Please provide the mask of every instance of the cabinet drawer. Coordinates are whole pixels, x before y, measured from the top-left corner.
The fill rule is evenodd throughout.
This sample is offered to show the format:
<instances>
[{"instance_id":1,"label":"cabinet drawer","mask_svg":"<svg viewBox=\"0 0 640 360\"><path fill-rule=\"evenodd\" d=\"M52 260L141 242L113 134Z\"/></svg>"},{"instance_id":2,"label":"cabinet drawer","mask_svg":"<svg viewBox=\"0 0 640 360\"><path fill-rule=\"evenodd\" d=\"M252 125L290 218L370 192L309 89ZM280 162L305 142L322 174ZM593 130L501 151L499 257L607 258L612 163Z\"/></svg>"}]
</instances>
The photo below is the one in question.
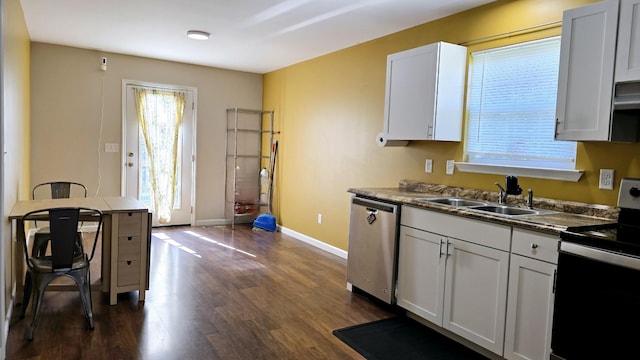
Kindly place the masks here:
<instances>
[{"instance_id":1,"label":"cabinet drawer","mask_svg":"<svg viewBox=\"0 0 640 360\"><path fill-rule=\"evenodd\" d=\"M141 230L142 218L142 213L138 212L131 212L129 213L122 213L118 214L118 232L119 236L133 236L140 235Z\"/></svg>"},{"instance_id":2,"label":"cabinet drawer","mask_svg":"<svg viewBox=\"0 0 640 360\"><path fill-rule=\"evenodd\" d=\"M135 285L139 283L140 277L140 262L135 260L130 261L122 261L118 263L118 269L117 282L118 286Z\"/></svg>"},{"instance_id":3,"label":"cabinet drawer","mask_svg":"<svg viewBox=\"0 0 640 360\"><path fill-rule=\"evenodd\" d=\"M552 263L557 265L558 253L558 244L560 240L559 236L544 234L526 230L514 228L513 230L512 243L512 253L540 260Z\"/></svg>"},{"instance_id":4,"label":"cabinet drawer","mask_svg":"<svg viewBox=\"0 0 640 360\"><path fill-rule=\"evenodd\" d=\"M435 211L406 206L403 205L401 215L401 224L407 226L453 238L461 239L481 245L491 247L505 251L509 251L511 236L511 227L502 225L494 224L486 221L470 219L460 216L445 214Z\"/></svg>"},{"instance_id":5,"label":"cabinet drawer","mask_svg":"<svg viewBox=\"0 0 640 360\"><path fill-rule=\"evenodd\" d=\"M141 238L138 236L127 236L123 237L119 237L118 244L118 261L140 260L141 250Z\"/></svg>"}]
</instances>

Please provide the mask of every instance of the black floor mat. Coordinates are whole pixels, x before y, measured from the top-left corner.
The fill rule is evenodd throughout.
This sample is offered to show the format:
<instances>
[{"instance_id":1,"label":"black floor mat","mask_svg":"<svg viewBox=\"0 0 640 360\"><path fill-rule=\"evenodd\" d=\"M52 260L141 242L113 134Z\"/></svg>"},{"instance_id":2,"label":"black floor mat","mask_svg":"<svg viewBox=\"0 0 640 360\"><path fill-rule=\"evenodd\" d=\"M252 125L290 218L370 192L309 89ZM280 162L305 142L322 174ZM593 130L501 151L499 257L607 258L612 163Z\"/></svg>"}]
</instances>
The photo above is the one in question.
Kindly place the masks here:
<instances>
[{"instance_id":1,"label":"black floor mat","mask_svg":"<svg viewBox=\"0 0 640 360\"><path fill-rule=\"evenodd\" d=\"M369 360L400 359L406 360L413 359L430 360L487 359L487 358L447 337L407 317L400 316L334 330L333 334L355 350Z\"/></svg>"}]
</instances>

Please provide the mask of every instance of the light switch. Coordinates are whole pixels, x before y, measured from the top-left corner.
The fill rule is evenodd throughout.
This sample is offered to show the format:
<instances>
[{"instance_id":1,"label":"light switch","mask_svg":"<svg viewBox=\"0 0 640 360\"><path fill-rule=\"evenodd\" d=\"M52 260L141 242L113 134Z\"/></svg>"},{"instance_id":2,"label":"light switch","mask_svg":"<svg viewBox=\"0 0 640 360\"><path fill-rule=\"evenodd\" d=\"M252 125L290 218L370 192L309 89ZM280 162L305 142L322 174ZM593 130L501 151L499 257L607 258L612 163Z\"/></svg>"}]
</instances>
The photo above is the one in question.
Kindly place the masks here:
<instances>
[{"instance_id":1,"label":"light switch","mask_svg":"<svg viewBox=\"0 0 640 360\"><path fill-rule=\"evenodd\" d=\"M119 152L119 144L117 143L105 143L105 152L109 152L114 153Z\"/></svg>"}]
</instances>

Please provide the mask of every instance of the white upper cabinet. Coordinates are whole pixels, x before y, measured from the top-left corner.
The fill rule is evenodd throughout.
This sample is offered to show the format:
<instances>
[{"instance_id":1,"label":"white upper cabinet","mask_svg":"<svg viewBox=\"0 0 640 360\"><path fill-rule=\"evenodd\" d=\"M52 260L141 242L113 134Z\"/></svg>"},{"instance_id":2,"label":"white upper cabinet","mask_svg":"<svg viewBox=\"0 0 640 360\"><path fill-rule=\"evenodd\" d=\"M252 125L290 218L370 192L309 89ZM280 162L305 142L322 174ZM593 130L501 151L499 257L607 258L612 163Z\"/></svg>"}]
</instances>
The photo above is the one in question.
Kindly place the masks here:
<instances>
[{"instance_id":1,"label":"white upper cabinet","mask_svg":"<svg viewBox=\"0 0 640 360\"><path fill-rule=\"evenodd\" d=\"M467 51L466 47L442 42L439 42L405 51L389 55L387 61L384 131L386 138L392 140L427 140L460 141L462 130L463 106Z\"/></svg>"},{"instance_id":2,"label":"white upper cabinet","mask_svg":"<svg viewBox=\"0 0 640 360\"><path fill-rule=\"evenodd\" d=\"M609 140L609 124L612 98L618 11L618 1L607 1L593 4L579 8L565 11L563 15L560 61L556 115L556 140Z\"/></svg>"},{"instance_id":3,"label":"white upper cabinet","mask_svg":"<svg viewBox=\"0 0 640 360\"><path fill-rule=\"evenodd\" d=\"M563 23L556 116L556 139L561 140L592 141L638 141L640 136L640 116L637 110L612 112L616 88L622 84L619 91L625 98L630 90L635 99L640 78L640 0L609 0L565 11L563 15Z\"/></svg>"},{"instance_id":4,"label":"white upper cabinet","mask_svg":"<svg viewBox=\"0 0 640 360\"><path fill-rule=\"evenodd\" d=\"M640 80L640 0L621 0L620 5L619 28L616 58L615 77L615 82L636 81Z\"/></svg>"}]
</instances>

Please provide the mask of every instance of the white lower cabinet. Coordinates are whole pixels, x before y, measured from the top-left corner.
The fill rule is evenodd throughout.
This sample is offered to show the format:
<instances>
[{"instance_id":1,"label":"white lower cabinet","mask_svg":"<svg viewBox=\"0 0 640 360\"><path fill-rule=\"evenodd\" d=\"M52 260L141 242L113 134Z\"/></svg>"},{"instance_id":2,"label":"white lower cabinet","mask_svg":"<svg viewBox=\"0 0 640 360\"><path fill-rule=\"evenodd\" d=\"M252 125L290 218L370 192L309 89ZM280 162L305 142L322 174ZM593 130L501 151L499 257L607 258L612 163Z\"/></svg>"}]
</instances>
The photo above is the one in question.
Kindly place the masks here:
<instances>
[{"instance_id":1,"label":"white lower cabinet","mask_svg":"<svg viewBox=\"0 0 640 360\"><path fill-rule=\"evenodd\" d=\"M557 265L559 236L541 234L519 229L514 229L512 239L512 251L510 267L507 313L505 335L505 344L504 357L508 359L549 359L551 351L550 347L554 298L553 287Z\"/></svg>"},{"instance_id":2,"label":"white lower cabinet","mask_svg":"<svg viewBox=\"0 0 640 360\"><path fill-rule=\"evenodd\" d=\"M509 253L511 237L511 227L405 206L402 211L399 246L397 293L398 305L454 333L499 355L503 353L508 276Z\"/></svg>"}]
</instances>

